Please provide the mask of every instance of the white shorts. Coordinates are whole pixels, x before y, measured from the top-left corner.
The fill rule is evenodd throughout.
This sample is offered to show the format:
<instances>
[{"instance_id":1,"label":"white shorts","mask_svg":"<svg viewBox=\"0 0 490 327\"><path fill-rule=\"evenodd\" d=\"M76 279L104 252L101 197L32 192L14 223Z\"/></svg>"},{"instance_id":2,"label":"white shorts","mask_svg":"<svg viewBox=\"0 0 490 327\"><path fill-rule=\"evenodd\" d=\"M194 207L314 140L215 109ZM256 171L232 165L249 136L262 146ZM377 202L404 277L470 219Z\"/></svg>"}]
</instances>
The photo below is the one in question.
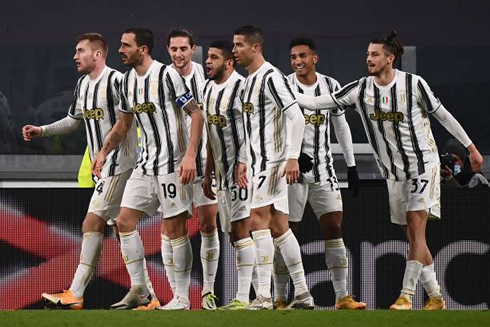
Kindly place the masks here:
<instances>
[{"instance_id":1,"label":"white shorts","mask_svg":"<svg viewBox=\"0 0 490 327\"><path fill-rule=\"evenodd\" d=\"M387 180L391 218L392 223L400 225L407 225L406 212L412 211L426 210L430 219L440 219L440 166L437 164L427 168L426 172L416 178L404 181Z\"/></svg>"},{"instance_id":2,"label":"white shorts","mask_svg":"<svg viewBox=\"0 0 490 327\"><path fill-rule=\"evenodd\" d=\"M231 223L237 221L250 217L251 192L252 188L250 182L248 189L242 189L235 185L231 186L229 189L217 191L218 208L221 228L222 232L231 233Z\"/></svg>"},{"instance_id":3,"label":"white shorts","mask_svg":"<svg viewBox=\"0 0 490 327\"><path fill-rule=\"evenodd\" d=\"M151 217L156 212L159 207L163 214L163 218L169 218L174 217L186 211L192 216L192 185L181 185L178 176L178 172L165 175L153 176L144 175L139 170L135 170L128 181L124 193L121 206L144 212Z\"/></svg>"},{"instance_id":4,"label":"white shorts","mask_svg":"<svg viewBox=\"0 0 490 327\"><path fill-rule=\"evenodd\" d=\"M193 201L195 208L207 205L217 204L217 200L212 200L208 198L204 195L202 186L203 180L203 178L197 178L193 181L192 185L192 189L193 195L192 193ZM213 188L217 187L216 186L216 182L214 178L213 179Z\"/></svg>"},{"instance_id":5,"label":"white shorts","mask_svg":"<svg viewBox=\"0 0 490 327\"><path fill-rule=\"evenodd\" d=\"M129 179L132 173L131 169L120 174L99 179L95 187L94 192L91 198L88 210L89 213L93 213L105 220L108 225L115 225L116 221L120 211L121 203L122 198L127 180Z\"/></svg>"},{"instance_id":6,"label":"white shorts","mask_svg":"<svg viewBox=\"0 0 490 327\"><path fill-rule=\"evenodd\" d=\"M343 211L343 205L340 190L338 183L333 184L326 182L310 183L296 183L288 186L289 212L289 221L294 222L301 222L306 204L308 201L318 219L325 214L332 212Z\"/></svg>"},{"instance_id":7,"label":"white shorts","mask_svg":"<svg viewBox=\"0 0 490 327\"><path fill-rule=\"evenodd\" d=\"M268 206L272 204L276 210L283 212L285 214L289 214L288 201L288 185L286 181L286 177L281 177L286 163L284 162L276 166L259 173L252 178L252 190L251 209L259 208Z\"/></svg>"}]
</instances>

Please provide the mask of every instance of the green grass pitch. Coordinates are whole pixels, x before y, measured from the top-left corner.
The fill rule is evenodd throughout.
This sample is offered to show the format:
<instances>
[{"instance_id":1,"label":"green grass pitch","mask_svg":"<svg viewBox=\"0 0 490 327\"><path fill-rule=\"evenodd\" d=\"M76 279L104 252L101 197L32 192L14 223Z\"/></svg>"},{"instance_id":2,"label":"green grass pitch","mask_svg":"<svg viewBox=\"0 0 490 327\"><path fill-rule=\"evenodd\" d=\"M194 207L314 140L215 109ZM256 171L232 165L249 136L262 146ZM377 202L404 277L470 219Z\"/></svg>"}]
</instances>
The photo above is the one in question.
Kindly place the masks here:
<instances>
[{"instance_id":1,"label":"green grass pitch","mask_svg":"<svg viewBox=\"0 0 490 327\"><path fill-rule=\"evenodd\" d=\"M17 326L92 326L116 327L163 326L173 327L180 326L224 326L228 327L243 326L252 327L269 326L322 326L326 327L337 326L373 326L377 327L386 326L435 326L439 327L458 326L464 327L473 326L490 326L490 311L449 311L427 312L420 311L402 312L396 312L384 310L362 311L261 311L255 312L251 311L217 312L198 311L172 312L155 311L147 312L94 310L76 311L54 310L24 310L22 311L0 311L0 326L4 327Z\"/></svg>"}]
</instances>

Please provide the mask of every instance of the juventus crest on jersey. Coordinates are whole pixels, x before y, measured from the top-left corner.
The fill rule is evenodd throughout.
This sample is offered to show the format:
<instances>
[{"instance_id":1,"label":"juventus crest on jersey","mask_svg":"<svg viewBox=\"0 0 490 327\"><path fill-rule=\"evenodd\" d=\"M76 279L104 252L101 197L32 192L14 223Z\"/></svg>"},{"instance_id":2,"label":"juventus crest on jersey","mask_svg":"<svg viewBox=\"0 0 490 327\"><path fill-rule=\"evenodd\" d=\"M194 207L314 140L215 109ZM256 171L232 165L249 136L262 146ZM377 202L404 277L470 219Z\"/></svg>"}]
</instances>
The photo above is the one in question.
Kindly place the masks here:
<instances>
[{"instance_id":1,"label":"juventus crest on jersey","mask_svg":"<svg viewBox=\"0 0 490 327\"><path fill-rule=\"evenodd\" d=\"M73 102L69 110L69 116L76 119L84 119L90 158L94 159L102 147L105 139L115 124L119 116L119 111L121 103L119 91L122 74L115 70L108 67L105 67L101 74L92 81L88 75L84 75L79 79L74 93ZM101 172L102 177L113 176L134 168L136 160L137 138L135 125L130 130L127 138L116 148L107 155L106 162Z\"/></svg>"},{"instance_id":2,"label":"juventus crest on jersey","mask_svg":"<svg viewBox=\"0 0 490 327\"><path fill-rule=\"evenodd\" d=\"M124 75L121 86L123 97L121 108L122 112L133 113L141 130L142 141L142 149L137 164L137 169L141 169L142 173L146 175L163 175L175 172L186 150L188 139L188 135L186 127L183 108L193 97L188 91L183 78L171 67L154 60L147 72L144 76L138 76L134 68Z\"/></svg>"},{"instance_id":3,"label":"juventus crest on jersey","mask_svg":"<svg viewBox=\"0 0 490 327\"><path fill-rule=\"evenodd\" d=\"M204 100L203 104L205 109L209 141L213 151L215 166L215 171L220 189L228 188L229 184L235 181L234 170L238 161L247 162L246 139L242 111L242 103L240 99L240 95L243 90L244 82L244 78L240 75L235 70L223 84L216 84L214 81L208 80L204 89Z\"/></svg>"},{"instance_id":4,"label":"juventus crest on jersey","mask_svg":"<svg viewBox=\"0 0 490 327\"><path fill-rule=\"evenodd\" d=\"M188 76L184 76L186 83L187 88L189 89L197 103L202 109L203 99L203 91L205 83L205 76L203 67L200 63L192 62L192 72ZM198 146L196 154L196 176L201 178L204 174L204 170L206 159L207 154L205 145L207 138L207 133L205 129L203 129L201 140ZM191 120L189 116L185 114L188 131L190 131L191 125Z\"/></svg>"},{"instance_id":5,"label":"juventus crest on jersey","mask_svg":"<svg viewBox=\"0 0 490 327\"><path fill-rule=\"evenodd\" d=\"M426 172L427 165L437 163L439 158L435 141L430 126L428 114L433 113L441 106L441 102L434 95L425 81L419 76L395 70L395 78L388 86L377 86L373 77L363 78L349 84L334 94L333 99L341 107L356 105L356 109L360 114L369 140L371 144L381 172L386 179L403 180L414 178Z\"/></svg>"},{"instance_id":6,"label":"juventus crest on jersey","mask_svg":"<svg viewBox=\"0 0 490 327\"><path fill-rule=\"evenodd\" d=\"M312 110L301 108L305 119L305 126L304 137L302 145L302 152L313 158L313 168L310 172L302 174L304 182L319 182L321 178L324 180L334 176L333 159L331 152L330 133L330 115L334 115L339 116L344 114L344 110L340 109L335 109L330 111ZM317 81L312 85L308 86L300 83L295 73L288 75L289 81L294 91L311 96L317 96L325 94L330 94L340 89L340 84L333 78L317 73L316 74Z\"/></svg>"},{"instance_id":7,"label":"juventus crest on jersey","mask_svg":"<svg viewBox=\"0 0 490 327\"><path fill-rule=\"evenodd\" d=\"M266 61L257 71L247 77L242 99L246 130L250 141L250 149L252 160L252 171L253 175L275 166L286 160L287 152L286 144L285 121L286 117L284 111L296 103L295 99L286 77L276 68Z\"/></svg>"}]
</instances>

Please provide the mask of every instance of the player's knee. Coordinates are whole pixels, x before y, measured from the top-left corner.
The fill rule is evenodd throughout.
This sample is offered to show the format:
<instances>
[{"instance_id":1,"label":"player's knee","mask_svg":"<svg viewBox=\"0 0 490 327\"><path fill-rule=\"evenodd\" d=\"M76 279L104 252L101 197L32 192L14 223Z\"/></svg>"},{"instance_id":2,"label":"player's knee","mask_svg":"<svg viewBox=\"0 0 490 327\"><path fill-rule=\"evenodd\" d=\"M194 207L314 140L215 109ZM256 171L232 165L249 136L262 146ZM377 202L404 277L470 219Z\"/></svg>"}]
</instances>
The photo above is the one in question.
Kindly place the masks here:
<instances>
[{"instance_id":1,"label":"player's knee","mask_svg":"<svg viewBox=\"0 0 490 327\"><path fill-rule=\"evenodd\" d=\"M88 232L98 232L102 233L104 232L105 224L106 224L104 220L100 217L92 213L89 213L85 218L82 225L82 231L83 233Z\"/></svg>"},{"instance_id":2,"label":"player's knee","mask_svg":"<svg viewBox=\"0 0 490 327\"><path fill-rule=\"evenodd\" d=\"M199 219L199 227L201 232L206 233L210 233L214 232L217 228L216 220L215 218L211 219L209 219L211 217L206 217L207 219Z\"/></svg>"}]
</instances>

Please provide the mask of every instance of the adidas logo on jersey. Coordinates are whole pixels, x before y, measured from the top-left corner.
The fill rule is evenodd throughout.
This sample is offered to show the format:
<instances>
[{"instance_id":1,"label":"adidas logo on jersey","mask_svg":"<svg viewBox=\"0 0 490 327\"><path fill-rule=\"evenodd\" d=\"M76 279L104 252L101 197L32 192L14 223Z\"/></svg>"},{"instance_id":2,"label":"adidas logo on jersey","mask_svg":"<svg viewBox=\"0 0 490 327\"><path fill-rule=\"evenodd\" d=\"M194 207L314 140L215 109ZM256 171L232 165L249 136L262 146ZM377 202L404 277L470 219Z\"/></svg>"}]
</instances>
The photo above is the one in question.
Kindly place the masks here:
<instances>
[{"instance_id":1,"label":"adidas logo on jersey","mask_svg":"<svg viewBox=\"0 0 490 327\"><path fill-rule=\"evenodd\" d=\"M88 119L93 119L97 120L105 118L104 117L104 113L103 109L100 108L97 108L93 109L85 110L84 115L85 119L90 120Z\"/></svg>"},{"instance_id":2,"label":"adidas logo on jersey","mask_svg":"<svg viewBox=\"0 0 490 327\"><path fill-rule=\"evenodd\" d=\"M208 114L207 116L207 120L209 124L218 125L216 126L222 127L226 126L226 120L225 116L221 115L214 115Z\"/></svg>"},{"instance_id":3,"label":"adidas logo on jersey","mask_svg":"<svg viewBox=\"0 0 490 327\"><path fill-rule=\"evenodd\" d=\"M138 114L145 113L153 113L157 110L156 109L155 105L151 102L146 102L141 104L137 103L133 106L132 110L133 112Z\"/></svg>"},{"instance_id":4,"label":"adidas logo on jersey","mask_svg":"<svg viewBox=\"0 0 490 327\"><path fill-rule=\"evenodd\" d=\"M386 120L391 122L398 123L404 120L404 116L403 113L399 112L386 112L382 111L379 109L375 109L375 113L370 115L370 119L374 121L386 121Z\"/></svg>"},{"instance_id":5,"label":"adidas logo on jersey","mask_svg":"<svg viewBox=\"0 0 490 327\"><path fill-rule=\"evenodd\" d=\"M312 115L304 115L305 120L305 124L310 124L318 126L322 124L326 121L326 116L323 114L317 114L319 115L314 114Z\"/></svg>"}]
</instances>

